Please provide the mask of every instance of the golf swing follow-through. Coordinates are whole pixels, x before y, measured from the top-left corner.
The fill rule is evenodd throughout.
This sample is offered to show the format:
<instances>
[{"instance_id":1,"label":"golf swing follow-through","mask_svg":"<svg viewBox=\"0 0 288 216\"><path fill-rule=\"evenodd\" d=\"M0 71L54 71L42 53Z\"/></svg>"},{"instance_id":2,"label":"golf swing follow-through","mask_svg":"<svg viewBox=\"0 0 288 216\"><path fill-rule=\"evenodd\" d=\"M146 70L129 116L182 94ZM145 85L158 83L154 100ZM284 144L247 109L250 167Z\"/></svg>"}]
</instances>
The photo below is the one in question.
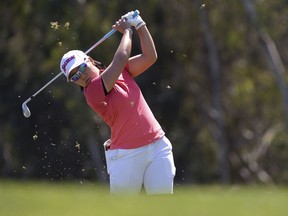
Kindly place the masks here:
<instances>
[{"instance_id":1,"label":"golf swing follow-through","mask_svg":"<svg viewBox=\"0 0 288 216\"><path fill-rule=\"evenodd\" d=\"M62 75L64 74L61 72L58 74L51 80L41 88L25 101L22 104L23 115L27 118L28 118L31 116L31 112L27 105L27 103L28 103L37 95L48 86ZM117 31L114 29L112 29L106 34L98 41L86 51L85 50L85 54L87 54L90 52L99 45L113 34ZM133 13L133 17L137 16L139 15L139 11L137 10L136 9Z\"/></svg>"},{"instance_id":2,"label":"golf swing follow-through","mask_svg":"<svg viewBox=\"0 0 288 216\"><path fill-rule=\"evenodd\" d=\"M62 73L67 77L67 81L75 84L81 87L87 103L102 119L111 129L111 137L104 143L105 155L110 182L110 190L112 194L117 194L121 193L130 194L139 194L143 185L147 194L172 194L174 178L176 170L174 162L171 144L165 133L153 114L134 78L143 73L155 63L158 57L154 42L146 24L143 20L138 11L131 11L123 16L112 26L113 30L122 33L122 37L112 60L110 64L106 67L100 62L95 60L90 56L79 50L71 50L64 54L60 62L60 68ZM134 27L139 37L142 52L135 56L131 56L133 28ZM24 115L30 116L30 112L27 106L29 99L22 104ZM42 88L31 97L34 97Z\"/></svg>"}]
</instances>

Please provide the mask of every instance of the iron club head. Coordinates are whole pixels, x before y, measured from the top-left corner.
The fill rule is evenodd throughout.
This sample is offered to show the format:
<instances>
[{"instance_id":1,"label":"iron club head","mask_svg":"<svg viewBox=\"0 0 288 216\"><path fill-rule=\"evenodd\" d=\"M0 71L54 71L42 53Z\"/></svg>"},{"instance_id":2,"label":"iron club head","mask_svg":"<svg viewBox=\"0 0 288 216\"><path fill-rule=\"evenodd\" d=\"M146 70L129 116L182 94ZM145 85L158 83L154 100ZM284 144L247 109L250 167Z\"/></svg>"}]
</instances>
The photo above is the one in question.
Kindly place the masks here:
<instances>
[{"instance_id":1,"label":"iron club head","mask_svg":"<svg viewBox=\"0 0 288 216\"><path fill-rule=\"evenodd\" d=\"M31 115L31 113L25 101L22 105L23 115L27 118L29 118Z\"/></svg>"}]
</instances>

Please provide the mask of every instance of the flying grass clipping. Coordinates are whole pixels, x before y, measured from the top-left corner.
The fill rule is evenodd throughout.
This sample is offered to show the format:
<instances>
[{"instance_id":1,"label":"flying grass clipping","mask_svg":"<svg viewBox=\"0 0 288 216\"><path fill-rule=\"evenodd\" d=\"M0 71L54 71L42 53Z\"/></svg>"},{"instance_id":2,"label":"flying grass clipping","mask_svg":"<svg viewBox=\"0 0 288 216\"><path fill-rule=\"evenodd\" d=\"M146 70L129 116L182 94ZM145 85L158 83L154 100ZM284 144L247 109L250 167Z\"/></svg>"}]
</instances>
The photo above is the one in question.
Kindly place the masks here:
<instances>
[{"instance_id":1,"label":"flying grass clipping","mask_svg":"<svg viewBox=\"0 0 288 216\"><path fill-rule=\"evenodd\" d=\"M61 30L61 25L56 21L54 22L50 22L50 27L55 31L59 30L60 28ZM63 26L64 29L69 30L70 24L70 22L66 22ZM63 43L60 41L56 44L58 44L58 46L62 47Z\"/></svg>"}]
</instances>

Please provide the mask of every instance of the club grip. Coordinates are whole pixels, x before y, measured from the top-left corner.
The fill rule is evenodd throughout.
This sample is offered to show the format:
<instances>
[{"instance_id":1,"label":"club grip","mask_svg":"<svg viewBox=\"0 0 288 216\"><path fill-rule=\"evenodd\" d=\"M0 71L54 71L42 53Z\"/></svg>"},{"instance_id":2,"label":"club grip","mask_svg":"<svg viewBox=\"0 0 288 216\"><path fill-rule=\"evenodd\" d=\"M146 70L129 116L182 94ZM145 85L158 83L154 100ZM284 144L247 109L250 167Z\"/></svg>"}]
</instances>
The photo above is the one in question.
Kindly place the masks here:
<instances>
[{"instance_id":1,"label":"club grip","mask_svg":"<svg viewBox=\"0 0 288 216\"><path fill-rule=\"evenodd\" d=\"M133 19L134 18L140 14L139 10L135 10L133 15Z\"/></svg>"}]
</instances>

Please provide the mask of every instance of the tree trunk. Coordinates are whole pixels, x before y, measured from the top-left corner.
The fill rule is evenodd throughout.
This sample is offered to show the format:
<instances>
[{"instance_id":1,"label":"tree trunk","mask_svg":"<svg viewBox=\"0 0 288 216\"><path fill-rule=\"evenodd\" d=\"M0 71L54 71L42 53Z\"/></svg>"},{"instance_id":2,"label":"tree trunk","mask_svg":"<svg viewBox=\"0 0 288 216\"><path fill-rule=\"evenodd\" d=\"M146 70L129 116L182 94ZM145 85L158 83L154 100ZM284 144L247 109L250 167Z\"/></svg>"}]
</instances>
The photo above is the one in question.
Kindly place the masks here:
<instances>
[{"instance_id":1,"label":"tree trunk","mask_svg":"<svg viewBox=\"0 0 288 216\"><path fill-rule=\"evenodd\" d=\"M256 30L259 37L259 39L263 48L265 56L267 59L272 72L275 78L283 98L283 101L286 118L286 129L288 126L288 91L287 86L284 80L285 80L283 76L285 69L282 61L278 51L274 42L270 36L265 30L266 29L262 28L258 21L256 11L255 13L254 2L251 0L241 0L243 5L250 20L255 27Z\"/></svg>"},{"instance_id":2,"label":"tree trunk","mask_svg":"<svg viewBox=\"0 0 288 216\"><path fill-rule=\"evenodd\" d=\"M225 184L229 182L229 175L230 177L229 170L228 159L227 155L228 153L228 149L225 132L224 126L222 105L220 89L221 84L220 83L221 73L218 52L214 41L206 11L206 10L201 7L201 1L197 0L198 8L199 8L200 20L203 31L204 36L208 51L208 60L210 69L211 79L211 87L212 107L210 110L210 116L213 120L216 126L212 132L219 146L219 157L220 165L219 169L220 179L221 183Z\"/></svg>"}]
</instances>

